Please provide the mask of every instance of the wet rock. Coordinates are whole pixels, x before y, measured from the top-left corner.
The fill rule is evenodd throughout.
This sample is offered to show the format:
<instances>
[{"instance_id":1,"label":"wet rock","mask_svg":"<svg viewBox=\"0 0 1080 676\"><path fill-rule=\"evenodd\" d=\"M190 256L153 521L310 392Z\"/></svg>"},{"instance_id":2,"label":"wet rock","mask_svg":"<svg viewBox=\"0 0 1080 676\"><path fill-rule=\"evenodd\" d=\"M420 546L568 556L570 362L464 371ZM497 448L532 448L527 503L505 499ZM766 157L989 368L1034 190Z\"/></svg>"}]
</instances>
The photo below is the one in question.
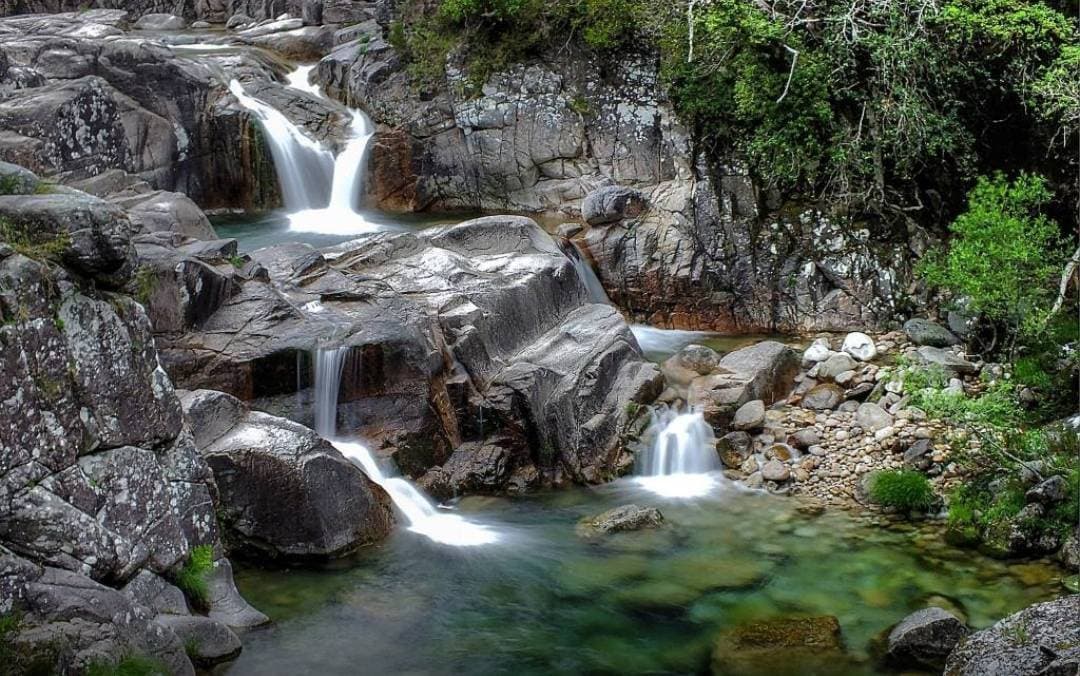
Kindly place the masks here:
<instances>
[{"instance_id":1,"label":"wet rock","mask_svg":"<svg viewBox=\"0 0 1080 676\"><path fill-rule=\"evenodd\" d=\"M873 403L866 402L860 404L856 412L856 416L855 420L857 425L868 432L876 432L893 425L893 417L880 406Z\"/></svg>"},{"instance_id":2,"label":"wet rock","mask_svg":"<svg viewBox=\"0 0 1080 676\"><path fill-rule=\"evenodd\" d=\"M731 424L732 428L737 431L744 431L757 429L761 427L765 420L765 405L762 400L758 399L746 403L739 407L736 411Z\"/></svg>"},{"instance_id":3,"label":"wet rock","mask_svg":"<svg viewBox=\"0 0 1080 676\"><path fill-rule=\"evenodd\" d=\"M209 617L186 615L158 615L154 621L172 631L183 643L185 650L194 663L201 667L209 667L235 658L241 651L241 643L236 634L223 623Z\"/></svg>"},{"instance_id":4,"label":"wet rock","mask_svg":"<svg viewBox=\"0 0 1080 676\"><path fill-rule=\"evenodd\" d=\"M1052 665L1080 647L1080 595L1073 594L1053 601L1036 604L1007 617L987 629L972 634L959 643L947 659L944 672L946 676L981 676L987 674L1019 674L1074 673L1067 671L1058 672L1050 670Z\"/></svg>"},{"instance_id":5,"label":"wet rock","mask_svg":"<svg viewBox=\"0 0 1080 676\"><path fill-rule=\"evenodd\" d=\"M944 348L959 344L960 340L948 330L938 324L928 320L919 318L913 318L904 323L903 329L908 338L917 345Z\"/></svg>"},{"instance_id":6,"label":"wet rock","mask_svg":"<svg viewBox=\"0 0 1080 676\"><path fill-rule=\"evenodd\" d=\"M199 449L213 470L220 497L219 513L237 550L253 556L291 559L339 557L385 537L394 525L389 496L327 441L305 427L281 418L250 411L227 393L202 390L183 393L181 400L197 437L205 444Z\"/></svg>"},{"instance_id":7,"label":"wet rock","mask_svg":"<svg viewBox=\"0 0 1080 676\"><path fill-rule=\"evenodd\" d=\"M791 477L791 471L789 466L785 463L779 460L774 459L767 462L762 466L761 471L762 478L767 481L785 482Z\"/></svg>"},{"instance_id":8,"label":"wet rock","mask_svg":"<svg viewBox=\"0 0 1080 676\"><path fill-rule=\"evenodd\" d=\"M768 459L773 460L779 460L783 462L788 462L799 456L799 453L790 445L782 443L774 443L767 447L764 452L764 456Z\"/></svg>"},{"instance_id":9,"label":"wet rock","mask_svg":"<svg viewBox=\"0 0 1080 676\"><path fill-rule=\"evenodd\" d=\"M187 23L183 17L164 13L152 13L144 15L135 22L134 28L138 30L155 31L177 31L182 30L187 27Z\"/></svg>"},{"instance_id":10,"label":"wet rock","mask_svg":"<svg viewBox=\"0 0 1080 676\"><path fill-rule=\"evenodd\" d=\"M712 349L702 345L691 344L680 350L677 356L680 365L685 368L695 371L698 375L708 375L714 371L718 366L721 359L720 355Z\"/></svg>"},{"instance_id":11,"label":"wet rock","mask_svg":"<svg viewBox=\"0 0 1080 676\"><path fill-rule=\"evenodd\" d=\"M582 217L589 225L601 225L639 217L648 208L647 200L639 191L629 188L614 186L608 186L597 190L586 196L582 204Z\"/></svg>"},{"instance_id":12,"label":"wet rock","mask_svg":"<svg viewBox=\"0 0 1080 676\"><path fill-rule=\"evenodd\" d=\"M868 335L858 332L851 332L845 337L841 350L859 361L865 362L873 360L877 355L877 349L873 341Z\"/></svg>"},{"instance_id":13,"label":"wet rock","mask_svg":"<svg viewBox=\"0 0 1080 676\"><path fill-rule=\"evenodd\" d=\"M268 617L250 605L239 593L234 582L231 564L228 559L222 558L217 560L207 579L208 595L207 593L208 616L221 622L230 627L244 629L263 625L270 622Z\"/></svg>"},{"instance_id":14,"label":"wet rock","mask_svg":"<svg viewBox=\"0 0 1080 676\"><path fill-rule=\"evenodd\" d=\"M739 469L751 455L753 443L751 437L747 432L741 431L727 433L719 439L717 445L717 450L724 465L730 468ZM756 464L754 470L756 471Z\"/></svg>"},{"instance_id":15,"label":"wet rock","mask_svg":"<svg viewBox=\"0 0 1080 676\"><path fill-rule=\"evenodd\" d=\"M836 408L841 402L844 396L844 389L837 385L832 383L822 383L815 386L803 395L801 402L801 407L812 410L831 410Z\"/></svg>"},{"instance_id":16,"label":"wet rock","mask_svg":"<svg viewBox=\"0 0 1080 676\"><path fill-rule=\"evenodd\" d=\"M824 676L830 674L842 673L853 666L853 661L843 653L839 621L831 616L798 618L778 618L734 627L721 633L714 645L711 665L713 676L732 676L770 674L804 674Z\"/></svg>"},{"instance_id":17,"label":"wet rock","mask_svg":"<svg viewBox=\"0 0 1080 676\"><path fill-rule=\"evenodd\" d=\"M577 530L579 535L586 536L661 527L664 520L662 515L658 509L650 507L643 507L633 504L629 504L614 508L595 516L584 519L578 524Z\"/></svg>"},{"instance_id":18,"label":"wet rock","mask_svg":"<svg viewBox=\"0 0 1080 676\"><path fill-rule=\"evenodd\" d=\"M888 636L886 659L895 668L908 668L938 670L942 669L946 659L959 641L968 635L969 631L962 621L950 613L938 607L930 607L914 612L892 628Z\"/></svg>"}]
</instances>

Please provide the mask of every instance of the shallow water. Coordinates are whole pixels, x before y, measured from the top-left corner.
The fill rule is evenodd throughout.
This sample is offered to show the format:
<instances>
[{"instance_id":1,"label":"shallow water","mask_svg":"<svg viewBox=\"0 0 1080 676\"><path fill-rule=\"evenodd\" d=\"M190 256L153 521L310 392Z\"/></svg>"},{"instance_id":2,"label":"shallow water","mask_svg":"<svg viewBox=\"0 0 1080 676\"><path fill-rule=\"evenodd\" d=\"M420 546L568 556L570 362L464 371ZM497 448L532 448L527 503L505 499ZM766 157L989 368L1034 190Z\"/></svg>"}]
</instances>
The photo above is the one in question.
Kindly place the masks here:
<instances>
[{"instance_id":1,"label":"shallow water","mask_svg":"<svg viewBox=\"0 0 1080 676\"><path fill-rule=\"evenodd\" d=\"M766 340L775 340L800 349L806 348L805 340L796 337L779 334L726 334L704 331L691 331L657 328L636 323L631 328L646 358L655 362L662 362L690 344L704 345L723 354Z\"/></svg>"},{"instance_id":2,"label":"shallow water","mask_svg":"<svg viewBox=\"0 0 1080 676\"><path fill-rule=\"evenodd\" d=\"M276 623L246 635L243 655L226 670L231 674L400 674L707 673L711 647L719 630L746 622L793 615L835 615L841 623L845 647L858 666L837 673L875 674L868 647L870 640L910 612L931 603L960 607L974 627L985 627L1009 612L1059 593L1058 569L1038 564L1012 566L943 545L938 534L904 526L880 527L840 512L808 517L797 512L795 500L724 488L705 499L667 502L626 479L602 487L573 489L518 498L467 498L455 506L459 513L500 530L499 543L474 549L441 546L399 528L389 540L331 571L239 571L238 583L245 596ZM581 539L574 531L579 519L627 502L660 507L668 521L663 529L610 535L596 540Z\"/></svg>"}]
</instances>

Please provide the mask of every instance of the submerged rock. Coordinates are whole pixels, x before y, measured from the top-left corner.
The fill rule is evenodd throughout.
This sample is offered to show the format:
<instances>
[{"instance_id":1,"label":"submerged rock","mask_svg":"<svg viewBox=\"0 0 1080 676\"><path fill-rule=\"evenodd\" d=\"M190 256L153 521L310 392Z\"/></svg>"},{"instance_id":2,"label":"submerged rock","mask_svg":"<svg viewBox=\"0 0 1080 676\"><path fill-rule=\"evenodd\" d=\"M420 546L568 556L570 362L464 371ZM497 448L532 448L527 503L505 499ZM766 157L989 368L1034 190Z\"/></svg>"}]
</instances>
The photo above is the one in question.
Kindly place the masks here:
<instances>
[{"instance_id":1,"label":"submerged rock","mask_svg":"<svg viewBox=\"0 0 1080 676\"><path fill-rule=\"evenodd\" d=\"M930 607L912 613L891 629L888 636L886 658L890 665L900 668L920 668L938 671L943 668L946 659L958 642L968 635L969 631L962 621L947 611L937 607Z\"/></svg>"},{"instance_id":2,"label":"submerged rock","mask_svg":"<svg viewBox=\"0 0 1080 676\"><path fill-rule=\"evenodd\" d=\"M251 556L291 559L326 558L344 555L387 536L394 522L389 496L331 444L300 424L251 410L226 393L204 390L182 393L181 399L203 454L213 471L220 496L220 514L238 551Z\"/></svg>"},{"instance_id":3,"label":"submerged rock","mask_svg":"<svg viewBox=\"0 0 1080 676\"><path fill-rule=\"evenodd\" d=\"M716 676L741 676L745 675L764 676L772 674L829 676L840 673L851 667L852 661L843 653L839 621L831 616L797 618L780 618L733 627L721 633L715 642L712 654L712 673Z\"/></svg>"},{"instance_id":4,"label":"submerged rock","mask_svg":"<svg viewBox=\"0 0 1080 676\"><path fill-rule=\"evenodd\" d=\"M944 676L983 676L987 674L1076 674L1076 662L1080 644L1080 595L1073 594L1056 600L1033 605L1005 618L988 628L974 633L959 643L947 659Z\"/></svg>"},{"instance_id":5,"label":"submerged rock","mask_svg":"<svg viewBox=\"0 0 1080 676\"><path fill-rule=\"evenodd\" d=\"M643 507L633 504L629 504L614 508L598 515L583 519L578 525L577 530L578 534L586 537L600 534L656 528L662 525L664 520L662 515L658 509L650 507Z\"/></svg>"}]
</instances>

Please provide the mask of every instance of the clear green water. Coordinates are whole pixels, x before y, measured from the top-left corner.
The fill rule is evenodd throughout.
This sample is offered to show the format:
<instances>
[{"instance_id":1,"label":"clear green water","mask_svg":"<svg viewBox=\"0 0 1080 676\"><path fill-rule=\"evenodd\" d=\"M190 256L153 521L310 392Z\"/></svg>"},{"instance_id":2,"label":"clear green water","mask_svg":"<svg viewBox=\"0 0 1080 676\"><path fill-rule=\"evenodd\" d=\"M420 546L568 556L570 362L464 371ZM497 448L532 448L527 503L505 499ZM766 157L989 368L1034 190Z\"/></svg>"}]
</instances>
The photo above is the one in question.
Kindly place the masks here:
<instances>
[{"instance_id":1,"label":"clear green water","mask_svg":"<svg viewBox=\"0 0 1080 676\"><path fill-rule=\"evenodd\" d=\"M238 582L245 597L275 620L273 626L246 635L242 656L226 670L231 674L615 674L708 673L711 647L719 631L747 622L794 615L835 615L842 628L845 649L859 665L836 673L877 673L867 647L875 636L911 612L930 603L959 606L974 627L984 627L1025 605L1060 594L1057 569L1038 564L1010 565L946 546L932 529L875 525L841 512L812 516L800 514L793 499L734 492L691 502L662 501L626 480L598 488L582 488L518 498L467 498L456 507L461 514L500 528L503 541L477 549L440 547L404 530L333 571L239 571ZM589 542L574 534L580 518L629 502L660 507L668 522L661 530L617 534Z\"/></svg>"}]
</instances>

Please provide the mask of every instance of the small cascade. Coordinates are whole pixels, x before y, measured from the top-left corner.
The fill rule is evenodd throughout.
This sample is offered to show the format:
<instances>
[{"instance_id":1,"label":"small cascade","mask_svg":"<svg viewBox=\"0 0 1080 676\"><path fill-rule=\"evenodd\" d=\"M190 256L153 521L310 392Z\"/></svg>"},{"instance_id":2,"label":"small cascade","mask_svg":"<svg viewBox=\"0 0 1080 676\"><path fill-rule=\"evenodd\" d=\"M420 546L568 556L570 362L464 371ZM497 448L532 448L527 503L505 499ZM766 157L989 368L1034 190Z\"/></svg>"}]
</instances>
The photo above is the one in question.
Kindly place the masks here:
<instances>
[{"instance_id":1,"label":"small cascade","mask_svg":"<svg viewBox=\"0 0 1080 676\"><path fill-rule=\"evenodd\" d=\"M239 81L233 79L228 87L242 107L252 112L261 125L274 162L286 209L290 211L300 211L322 207L326 204L329 196L325 187L332 183L334 164L333 154L309 137L278 110L246 93Z\"/></svg>"},{"instance_id":2,"label":"small cascade","mask_svg":"<svg viewBox=\"0 0 1080 676\"><path fill-rule=\"evenodd\" d=\"M562 246L563 251L571 261L577 275L587 290L589 299L592 303L605 304L611 303L597 274L578 248L572 241L566 241Z\"/></svg>"},{"instance_id":3,"label":"small cascade","mask_svg":"<svg viewBox=\"0 0 1080 676\"><path fill-rule=\"evenodd\" d=\"M651 428L655 435L652 445L638 460L638 484L664 497L687 498L703 496L718 487L724 479L719 473L721 465L715 446L715 438L711 427L699 411L681 412L666 408L658 413L654 412Z\"/></svg>"},{"instance_id":4,"label":"small cascade","mask_svg":"<svg viewBox=\"0 0 1080 676\"><path fill-rule=\"evenodd\" d=\"M386 490L394 504L409 523L408 529L424 536L437 543L455 546L474 546L492 543L498 541L498 534L489 527L474 523L458 515L440 511L432 501L406 479L393 476L384 471L371 451L362 443L337 440L332 442L342 454L357 463L370 479ZM314 414L316 431L325 438L333 440L336 434L337 407L341 378L349 347L318 348L314 355Z\"/></svg>"},{"instance_id":5,"label":"small cascade","mask_svg":"<svg viewBox=\"0 0 1080 676\"><path fill-rule=\"evenodd\" d=\"M475 546L493 543L499 539L498 534L489 527L472 522L458 515L441 511L420 490L403 478L390 476L383 472L371 451L361 443L336 441L335 446L347 457L358 463L372 480L386 490L394 504L409 523L408 530L422 535L437 543L455 546Z\"/></svg>"}]
</instances>

